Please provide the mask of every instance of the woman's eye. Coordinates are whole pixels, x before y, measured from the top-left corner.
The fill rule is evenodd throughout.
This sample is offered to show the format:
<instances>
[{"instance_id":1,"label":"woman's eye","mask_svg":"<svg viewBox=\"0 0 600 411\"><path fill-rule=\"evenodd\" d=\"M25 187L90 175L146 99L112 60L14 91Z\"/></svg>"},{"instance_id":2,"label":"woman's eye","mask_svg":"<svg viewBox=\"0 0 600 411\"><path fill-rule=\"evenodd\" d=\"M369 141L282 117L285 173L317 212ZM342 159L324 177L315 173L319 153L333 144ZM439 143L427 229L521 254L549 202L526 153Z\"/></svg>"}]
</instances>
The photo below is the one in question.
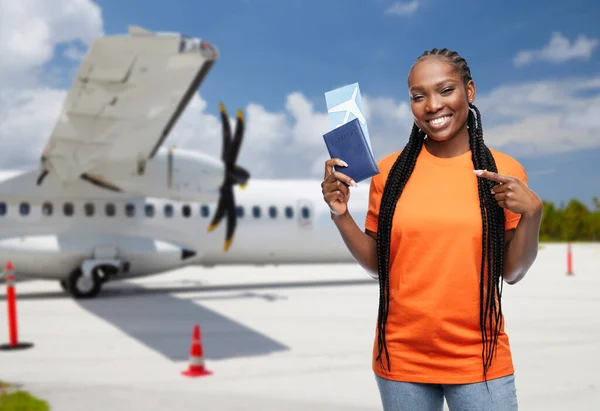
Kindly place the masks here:
<instances>
[{"instance_id":1,"label":"woman's eye","mask_svg":"<svg viewBox=\"0 0 600 411\"><path fill-rule=\"evenodd\" d=\"M415 101L417 101L423 98L423 96L417 95L415 96L414 96L411 98Z\"/></svg>"},{"instance_id":2,"label":"woman's eye","mask_svg":"<svg viewBox=\"0 0 600 411\"><path fill-rule=\"evenodd\" d=\"M452 89L454 88L447 88L443 90L442 93L442 94L446 94L454 90Z\"/></svg>"}]
</instances>

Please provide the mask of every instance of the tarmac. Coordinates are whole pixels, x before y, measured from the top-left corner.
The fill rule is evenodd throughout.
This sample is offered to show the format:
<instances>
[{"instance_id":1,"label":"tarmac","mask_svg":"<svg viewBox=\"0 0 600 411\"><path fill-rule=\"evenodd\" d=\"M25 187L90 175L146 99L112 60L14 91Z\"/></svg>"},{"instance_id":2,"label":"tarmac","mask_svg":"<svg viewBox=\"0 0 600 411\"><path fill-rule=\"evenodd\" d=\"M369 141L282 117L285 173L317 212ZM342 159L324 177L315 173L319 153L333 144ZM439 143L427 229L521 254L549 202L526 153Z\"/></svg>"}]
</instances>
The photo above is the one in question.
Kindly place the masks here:
<instances>
[{"instance_id":1,"label":"tarmac","mask_svg":"<svg viewBox=\"0 0 600 411\"><path fill-rule=\"evenodd\" d=\"M16 384L50 403L52 411L141 410L329 410L382 410L371 366L371 354L378 307L378 285L356 264L262 267L248 266L207 268L191 267L147 278L108 284L97 299L77 301L65 295L56 282L34 281L17 283L19 341L35 344L30 350L0 351L0 380ZM573 275L567 275L566 244L545 244L525 279L513 286L504 285L503 308L514 361L520 411L600 410L600 244L575 244L573 248ZM192 379L181 374L188 366L193 325L199 324L206 366L214 375ZM5 290L0 291L0 345L8 341Z\"/></svg>"}]
</instances>

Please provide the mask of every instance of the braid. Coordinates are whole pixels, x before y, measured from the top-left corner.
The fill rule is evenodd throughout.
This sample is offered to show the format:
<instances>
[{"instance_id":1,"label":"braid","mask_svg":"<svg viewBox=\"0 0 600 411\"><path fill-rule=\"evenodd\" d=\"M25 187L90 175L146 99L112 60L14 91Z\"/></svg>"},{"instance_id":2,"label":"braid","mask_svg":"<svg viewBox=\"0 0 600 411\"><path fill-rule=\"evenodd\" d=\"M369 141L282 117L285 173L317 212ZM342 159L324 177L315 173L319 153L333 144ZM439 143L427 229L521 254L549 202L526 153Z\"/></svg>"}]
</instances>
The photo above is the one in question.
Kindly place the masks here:
<instances>
[{"instance_id":1,"label":"braid","mask_svg":"<svg viewBox=\"0 0 600 411\"><path fill-rule=\"evenodd\" d=\"M463 81L466 86L469 80L472 80L470 69L465 59L460 56L457 52L449 50L445 48L441 49L435 49L435 48L429 51L425 51L417 60L417 62L428 56L435 56L444 58L455 66L456 69L461 73Z\"/></svg>"},{"instance_id":2,"label":"braid","mask_svg":"<svg viewBox=\"0 0 600 411\"><path fill-rule=\"evenodd\" d=\"M424 134L414 123L408 143L398 157L392 167L387 180L382 197L378 222L377 249L377 259L379 276L380 294L378 321L378 354L377 359L382 363L383 359L381 355L384 348L389 369L391 369L385 339L385 335L389 303L389 265L390 243L393 216L397 201L413 170L418 156L423 145Z\"/></svg>"},{"instance_id":3,"label":"braid","mask_svg":"<svg viewBox=\"0 0 600 411\"><path fill-rule=\"evenodd\" d=\"M482 360L484 377L487 381L487 372L492 362L502 323L501 295L502 296L504 256L504 212L490 192L496 183L487 179L477 178L482 227L482 256L480 272L480 326L482 342ZM387 351L385 335L389 304L389 267L390 241L393 217L397 202L413 171L418 156L422 148L425 135L414 123L408 142L392 167L387 179L380 204L377 243L377 259L379 276L380 294L378 321L378 359L383 366L383 350L387 359L387 369L392 370ZM498 172L493 155L484 142L480 112L475 105L469 104L468 124L470 148L475 169L479 169ZM427 56L434 56L446 59L459 71L465 85L472 79L470 70L465 59L455 52L444 48L426 51L418 58L417 62Z\"/></svg>"},{"instance_id":4,"label":"braid","mask_svg":"<svg viewBox=\"0 0 600 411\"><path fill-rule=\"evenodd\" d=\"M482 358L485 376L491 365L502 323L501 299L503 282L504 250L504 210L498 205L491 192L496 183L486 179L478 178L478 190L482 221L482 259L480 275L480 325L483 345ZM469 132L473 163L476 169L482 169L497 172L496 163L489 149L484 143L481 122L481 117L478 108L471 103L470 107L476 114L476 120L471 110L469 113Z\"/></svg>"}]
</instances>

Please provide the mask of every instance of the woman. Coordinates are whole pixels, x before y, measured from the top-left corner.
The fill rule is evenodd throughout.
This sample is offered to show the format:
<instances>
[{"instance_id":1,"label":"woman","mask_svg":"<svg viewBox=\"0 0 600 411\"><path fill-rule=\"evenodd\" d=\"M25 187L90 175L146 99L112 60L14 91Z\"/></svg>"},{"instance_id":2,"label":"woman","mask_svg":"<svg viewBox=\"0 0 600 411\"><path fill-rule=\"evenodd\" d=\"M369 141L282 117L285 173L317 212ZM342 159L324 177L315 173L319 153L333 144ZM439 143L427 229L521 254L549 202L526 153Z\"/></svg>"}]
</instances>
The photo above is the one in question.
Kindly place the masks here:
<instances>
[{"instance_id":1,"label":"woman","mask_svg":"<svg viewBox=\"0 0 600 411\"><path fill-rule=\"evenodd\" d=\"M384 410L442 411L445 397L450 410L518 410L512 360L508 338L504 331L501 298L503 281L513 285L522 279L536 258L542 210L542 202L527 186L526 172L516 160L484 145L480 113L474 105L476 91L467 62L455 52L444 49L432 49L419 57L409 73L408 84L414 123L411 135L404 149L379 161L380 173L371 179L368 211L363 232L349 214L347 206L353 181L341 172L333 172L333 166L346 166L341 158L326 161L322 192L340 234L358 263L380 281L380 300L376 336L373 350L373 366Z\"/></svg>"}]
</instances>

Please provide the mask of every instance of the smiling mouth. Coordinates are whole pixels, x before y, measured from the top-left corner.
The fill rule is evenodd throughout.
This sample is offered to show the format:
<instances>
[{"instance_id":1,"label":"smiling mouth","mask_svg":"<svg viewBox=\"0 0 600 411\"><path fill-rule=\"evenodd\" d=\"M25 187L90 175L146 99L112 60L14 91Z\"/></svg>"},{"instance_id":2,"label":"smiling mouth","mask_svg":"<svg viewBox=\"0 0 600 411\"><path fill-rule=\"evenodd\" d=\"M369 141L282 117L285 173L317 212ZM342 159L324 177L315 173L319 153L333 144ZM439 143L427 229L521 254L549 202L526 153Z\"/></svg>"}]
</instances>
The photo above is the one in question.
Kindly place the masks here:
<instances>
[{"instance_id":1,"label":"smiling mouth","mask_svg":"<svg viewBox=\"0 0 600 411\"><path fill-rule=\"evenodd\" d=\"M426 122L435 128L438 128L443 126L449 121L452 116L450 115L445 115L447 116L440 117L430 120Z\"/></svg>"}]
</instances>

